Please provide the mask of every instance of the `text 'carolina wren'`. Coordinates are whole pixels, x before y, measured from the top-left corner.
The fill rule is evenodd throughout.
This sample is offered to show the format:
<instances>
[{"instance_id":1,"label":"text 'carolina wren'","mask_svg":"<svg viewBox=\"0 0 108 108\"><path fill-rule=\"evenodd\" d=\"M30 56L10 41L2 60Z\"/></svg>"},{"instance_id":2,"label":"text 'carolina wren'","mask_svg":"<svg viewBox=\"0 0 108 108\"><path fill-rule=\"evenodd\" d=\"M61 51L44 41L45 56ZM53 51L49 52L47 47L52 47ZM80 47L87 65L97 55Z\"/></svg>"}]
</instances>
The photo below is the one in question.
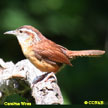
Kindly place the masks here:
<instances>
[{"instance_id":1,"label":"text 'carolina wren'","mask_svg":"<svg viewBox=\"0 0 108 108\"><path fill-rule=\"evenodd\" d=\"M74 51L68 50L68 49L49 40L41 34L38 30L33 27L28 25L25 25L15 30L10 31L3 33L6 34L11 34L16 36L18 40L24 54L37 68L44 72L53 72L55 73L59 71L59 69L64 65L62 64L67 64L71 66L72 65L70 61L73 58L79 56L97 56L102 55L106 52L105 51L99 50L90 50Z\"/></svg>"}]
</instances>

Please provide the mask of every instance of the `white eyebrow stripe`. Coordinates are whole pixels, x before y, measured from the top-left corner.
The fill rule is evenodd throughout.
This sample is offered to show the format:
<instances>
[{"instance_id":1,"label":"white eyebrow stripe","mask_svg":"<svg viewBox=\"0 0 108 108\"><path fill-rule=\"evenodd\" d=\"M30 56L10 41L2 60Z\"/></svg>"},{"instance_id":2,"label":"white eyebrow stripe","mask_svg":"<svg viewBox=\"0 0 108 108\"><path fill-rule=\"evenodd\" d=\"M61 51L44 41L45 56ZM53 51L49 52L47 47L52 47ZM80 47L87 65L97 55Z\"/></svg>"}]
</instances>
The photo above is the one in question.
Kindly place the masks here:
<instances>
[{"instance_id":1,"label":"white eyebrow stripe","mask_svg":"<svg viewBox=\"0 0 108 108\"><path fill-rule=\"evenodd\" d=\"M40 41L40 39L36 32L35 32L32 30L26 28L22 28L19 30L26 31L27 31L34 34L36 41Z\"/></svg>"},{"instance_id":2,"label":"white eyebrow stripe","mask_svg":"<svg viewBox=\"0 0 108 108\"><path fill-rule=\"evenodd\" d=\"M32 30L26 28L22 28L19 30L31 32L34 34L35 34L37 33Z\"/></svg>"}]
</instances>

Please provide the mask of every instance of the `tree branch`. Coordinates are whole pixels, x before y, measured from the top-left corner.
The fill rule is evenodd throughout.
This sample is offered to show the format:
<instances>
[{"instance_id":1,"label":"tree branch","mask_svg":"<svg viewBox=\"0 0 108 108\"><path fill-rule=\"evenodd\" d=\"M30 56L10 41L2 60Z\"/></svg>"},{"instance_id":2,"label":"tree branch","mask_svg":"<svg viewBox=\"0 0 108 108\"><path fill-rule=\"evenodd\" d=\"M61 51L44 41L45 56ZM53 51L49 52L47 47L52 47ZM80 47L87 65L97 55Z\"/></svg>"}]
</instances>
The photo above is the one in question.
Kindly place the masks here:
<instances>
[{"instance_id":1,"label":"tree branch","mask_svg":"<svg viewBox=\"0 0 108 108\"><path fill-rule=\"evenodd\" d=\"M20 93L20 94L24 92L28 89L30 88L32 93L31 93L34 99L36 104L63 104L63 97L62 97L60 89L58 85L57 86L57 81L56 77L52 71L52 73L48 73L42 72L36 68L33 64L26 59L21 61L16 64L15 64L11 62L7 62L5 63L1 58L0 60L0 102L1 102L0 104L4 102L6 97L10 95L11 94L16 93ZM23 89L22 91L18 88L20 87ZM22 82L23 80L23 84Z\"/></svg>"}]
</instances>

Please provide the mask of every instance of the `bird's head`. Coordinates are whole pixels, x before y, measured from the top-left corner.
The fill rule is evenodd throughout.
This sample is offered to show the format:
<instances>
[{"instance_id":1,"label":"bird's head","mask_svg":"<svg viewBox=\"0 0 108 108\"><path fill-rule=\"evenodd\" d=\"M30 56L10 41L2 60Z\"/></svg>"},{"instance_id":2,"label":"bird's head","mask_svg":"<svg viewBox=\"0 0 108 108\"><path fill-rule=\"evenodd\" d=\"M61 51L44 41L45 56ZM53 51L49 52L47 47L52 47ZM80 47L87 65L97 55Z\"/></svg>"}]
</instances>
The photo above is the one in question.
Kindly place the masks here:
<instances>
[{"instance_id":1,"label":"bird's head","mask_svg":"<svg viewBox=\"0 0 108 108\"><path fill-rule=\"evenodd\" d=\"M23 25L25 26L22 26L18 28L15 30L8 31L3 34L8 34L15 35L17 38L20 44L26 42L31 42L29 43L36 42L37 42L43 39L45 39L45 38L37 29L33 27L28 25Z\"/></svg>"}]
</instances>

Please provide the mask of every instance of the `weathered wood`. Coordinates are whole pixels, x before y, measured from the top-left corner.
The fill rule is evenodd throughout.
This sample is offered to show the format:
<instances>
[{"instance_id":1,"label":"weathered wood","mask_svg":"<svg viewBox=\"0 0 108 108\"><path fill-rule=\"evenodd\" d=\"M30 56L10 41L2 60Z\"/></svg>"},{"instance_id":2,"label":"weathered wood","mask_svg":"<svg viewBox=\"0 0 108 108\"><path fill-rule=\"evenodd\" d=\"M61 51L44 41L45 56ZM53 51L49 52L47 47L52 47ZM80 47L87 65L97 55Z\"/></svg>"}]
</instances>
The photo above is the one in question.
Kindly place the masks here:
<instances>
[{"instance_id":1,"label":"weathered wood","mask_svg":"<svg viewBox=\"0 0 108 108\"><path fill-rule=\"evenodd\" d=\"M1 58L0 60L0 99L1 105L5 100L5 98L11 94L16 93L20 93L21 95L21 91L18 88L20 85L24 87L23 90L23 91L29 88L30 88L32 93L31 94L35 100L35 103L38 104L63 104L63 99L59 86L57 85L57 81L56 77L52 71L52 73L48 73L42 72L36 68L28 59L20 61L16 64L15 64L12 62L7 62L5 63ZM17 77L17 81L16 79ZM22 81L23 79L23 83Z\"/></svg>"}]
</instances>

